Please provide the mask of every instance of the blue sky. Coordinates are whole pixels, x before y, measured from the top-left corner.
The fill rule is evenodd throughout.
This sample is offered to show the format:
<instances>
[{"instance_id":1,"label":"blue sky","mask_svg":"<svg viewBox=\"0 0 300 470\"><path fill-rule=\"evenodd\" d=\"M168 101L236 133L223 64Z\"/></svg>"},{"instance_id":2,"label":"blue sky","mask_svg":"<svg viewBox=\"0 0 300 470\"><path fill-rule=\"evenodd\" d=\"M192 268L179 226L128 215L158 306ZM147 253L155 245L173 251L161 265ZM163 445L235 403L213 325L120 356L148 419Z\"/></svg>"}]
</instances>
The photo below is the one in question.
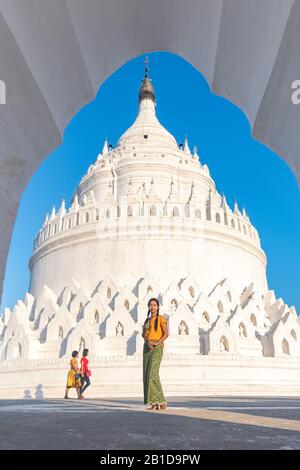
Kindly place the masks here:
<instances>
[{"instance_id":1,"label":"blue sky","mask_svg":"<svg viewBox=\"0 0 300 470\"><path fill-rule=\"evenodd\" d=\"M294 174L284 161L273 152L252 138L247 118L237 107L225 99L212 94L204 77L188 63L176 55L161 52L149 54L150 76L156 92L158 118L180 143L188 136L190 148L197 145L201 162L206 163L220 193L224 192L231 208L236 197L240 208L245 207L251 221L260 234L262 246L268 257L267 275L269 287L289 305L294 305L300 314L300 291L299 287L300 271L300 194ZM33 240L42 223L47 212L51 211L53 205L59 206L63 196L68 206L80 179L101 150L106 136L113 147L122 133L130 126L136 115L138 90L144 71L144 55L125 64L102 85L95 100L83 108L74 118L66 129L61 146L42 163L32 178L24 192L19 209L11 243L7 265L1 309L13 306L18 299L23 299L29 284L28 261L32 251Z\"/></svg>"}]
</instances>

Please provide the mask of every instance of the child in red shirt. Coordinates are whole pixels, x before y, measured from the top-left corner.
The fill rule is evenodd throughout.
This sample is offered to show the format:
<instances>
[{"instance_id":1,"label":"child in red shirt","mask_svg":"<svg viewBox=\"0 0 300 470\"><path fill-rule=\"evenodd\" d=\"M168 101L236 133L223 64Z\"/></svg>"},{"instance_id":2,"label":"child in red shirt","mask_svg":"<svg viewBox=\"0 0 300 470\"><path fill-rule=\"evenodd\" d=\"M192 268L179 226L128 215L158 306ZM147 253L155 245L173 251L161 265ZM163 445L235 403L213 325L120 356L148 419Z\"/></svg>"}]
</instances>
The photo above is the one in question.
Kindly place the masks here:
<instances>
[{"instance_id":1,"label":"child in red shirt","mask_svg":"<svg viewBox=\"0 0 300 470\"><path fill-rule=\"evenodd\" d=\"M90 380L91 372L89 368L89 361L87 358L88 353L88 349L83 349L83 354L81 360L81 385L82 383L81 390L81 397L83 397L83 393L91 383Z\"/></svg>"}]
</instances>

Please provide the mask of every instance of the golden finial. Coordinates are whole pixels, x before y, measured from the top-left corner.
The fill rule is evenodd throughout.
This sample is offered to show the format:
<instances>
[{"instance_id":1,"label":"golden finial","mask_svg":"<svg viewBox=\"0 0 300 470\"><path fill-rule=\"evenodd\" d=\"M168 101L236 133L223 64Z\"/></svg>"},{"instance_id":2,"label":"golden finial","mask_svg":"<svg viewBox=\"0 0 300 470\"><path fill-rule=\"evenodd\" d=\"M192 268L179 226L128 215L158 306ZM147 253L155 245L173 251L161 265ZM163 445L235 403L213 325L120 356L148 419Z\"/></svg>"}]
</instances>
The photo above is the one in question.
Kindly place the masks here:
<instances>
[{"instance_id":1,"label":"golden finial","mask_svg":"<svg viewBox=\"0 0 300 470\"><path fill-rule=\"evenodd\" d=\"M149 79L148 75L149 69L148 64L149 64L148 60L148 56L146 56L144 61L145 63L145 76L143 80L142 81L139 91L139 102L141 102L144 98L150 99L154 102L155 102L155 98L154 89L151 83L151 79Z\"/></svg>"},{"instance_id":2,"label":"golden finial","mask_svg":"<svg viewBox=\"0 0 300 470\"><path fill-rule=\"evenodd\" d=\"M144 61L146 65L145 68L145 77L148 77L148 68L149 60L148 62L148 57L147 55Z\"/></svg>"}]
</instances>

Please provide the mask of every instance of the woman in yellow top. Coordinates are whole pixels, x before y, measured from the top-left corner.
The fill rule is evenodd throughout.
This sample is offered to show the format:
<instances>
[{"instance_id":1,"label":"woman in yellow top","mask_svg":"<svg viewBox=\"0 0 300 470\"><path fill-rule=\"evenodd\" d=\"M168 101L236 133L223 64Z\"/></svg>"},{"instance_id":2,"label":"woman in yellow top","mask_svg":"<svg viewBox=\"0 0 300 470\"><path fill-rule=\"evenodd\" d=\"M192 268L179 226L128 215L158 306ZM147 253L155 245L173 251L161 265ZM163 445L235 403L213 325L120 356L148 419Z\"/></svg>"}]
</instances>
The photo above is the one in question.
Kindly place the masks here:
<instances>
[{"instance_id":1,"label":"woman in yellow top","mask_svg":"<svg viewBox=\"0 0 300 470\"><path fill-rule=\"evenodd\" d=\"M79 354L78 351L73 351L72 354L72 358L70 361L70 365L71 367L67 377L67 382L65 394L65 399L69 399L68 394L70 388L76 388L78 399L82 399L80 391L81 387L81 372L79 368L78 367L78 363L77 359Z\"/></svg>"},{"instance_id":2,"label":"woman in yellow top","mask_svg":"<svg viewBox=\"0 0 300 470\"><path fill-rule=\"evenodd\" d=\"M164 340L168 337L167 321L163 316L159 314L159 301L155 298L151 298L148 303L148 314L143 327L143 336L145 340L143 354L143 373L144 395L144 404L149 405L151 410L162 409L166 409L166 403L161 384L159 374L159 369L163 355Z\"/></svg>"}]
</instances>

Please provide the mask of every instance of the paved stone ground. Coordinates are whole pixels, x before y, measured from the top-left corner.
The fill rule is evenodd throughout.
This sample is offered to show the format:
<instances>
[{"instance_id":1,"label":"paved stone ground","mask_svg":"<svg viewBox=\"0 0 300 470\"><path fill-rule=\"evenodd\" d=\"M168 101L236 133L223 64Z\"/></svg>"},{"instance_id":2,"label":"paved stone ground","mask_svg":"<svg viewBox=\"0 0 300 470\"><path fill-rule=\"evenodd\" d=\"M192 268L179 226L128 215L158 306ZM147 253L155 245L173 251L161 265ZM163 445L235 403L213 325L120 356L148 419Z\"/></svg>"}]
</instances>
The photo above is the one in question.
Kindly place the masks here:
<instances>
[{"instance_id":1,"label":"paved stone ground","mask_svg":"<svg viewBox=\"0 0 300 470\"><path fill-rule=\"evenodd\" d=\"M300 449L300 398L279 397L275 398L215 397L175 397L168 400L168 410L156 412L146 411L141 399L87 399L80 401L75 399L65 400L54 399L48 400L0 400L0 449L120 449L164 450L241 449Z\"/></svg>"}]
</instances>

